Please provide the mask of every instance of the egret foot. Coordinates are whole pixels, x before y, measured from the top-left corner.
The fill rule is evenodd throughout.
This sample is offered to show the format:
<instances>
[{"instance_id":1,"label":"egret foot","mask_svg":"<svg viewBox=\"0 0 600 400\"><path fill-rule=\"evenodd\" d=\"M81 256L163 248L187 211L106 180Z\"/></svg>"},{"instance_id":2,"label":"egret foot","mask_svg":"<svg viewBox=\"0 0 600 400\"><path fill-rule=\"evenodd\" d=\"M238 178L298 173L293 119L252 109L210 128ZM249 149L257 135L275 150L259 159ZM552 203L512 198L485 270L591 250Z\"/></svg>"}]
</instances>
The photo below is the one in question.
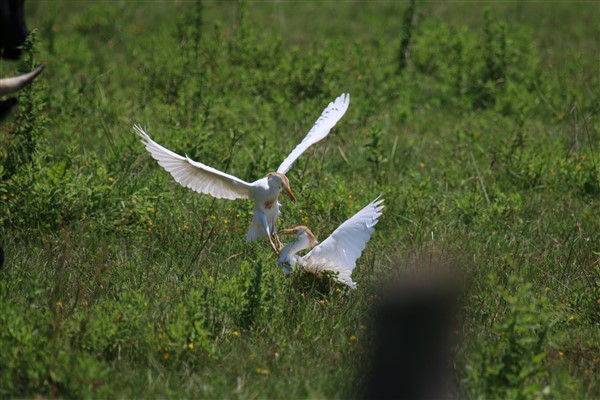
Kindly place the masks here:
<instances>
[{"instance_id":1,"label":"egret foot","mask_svg":"<svg viewBox=\"0 0 600 400\"><path fill-rule=\"evenodd\" d=\"M280 249L274 243L271 236L269 236L269 242L272 248L276 254L277 255L279 255Z\"/></svg>"},{"instance_id":2,"label":"egret foot","mask_svg":"<svg viewBox=\"0 0 600 400\"><path fill-rule=\"evenodd\" d=\"M279 251L284 247L284 245L281 241L279 237L276 233L272 233L274 234L272 235L275 240L275 242L278 247Z\"/></svg>"}]
</instances>

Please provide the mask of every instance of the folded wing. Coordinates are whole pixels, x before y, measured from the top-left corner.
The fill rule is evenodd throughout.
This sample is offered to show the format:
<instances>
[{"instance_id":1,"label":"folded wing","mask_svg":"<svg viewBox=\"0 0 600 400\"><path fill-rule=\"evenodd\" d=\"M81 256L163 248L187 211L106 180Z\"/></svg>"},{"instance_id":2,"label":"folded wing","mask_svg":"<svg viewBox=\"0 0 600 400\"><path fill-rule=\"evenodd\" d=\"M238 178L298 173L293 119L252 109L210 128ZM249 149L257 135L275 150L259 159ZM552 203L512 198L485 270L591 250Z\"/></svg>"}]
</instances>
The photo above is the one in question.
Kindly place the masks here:
<instances>
[{"instance_id":1,"label":"folded wing","mask_svg":"<svg viewBox=\"0 0 600 400\"><path fill-rule=\"evenodd\" d=\"M338 227L327 239L307 253L303 258L306 264L306 269L310 270L312 269L322 271L327 270L339 273L338 278L342 282L354 287L350 275L356 265L356 261L360 256L375 229L374 228L384 207L382 204L384 200L377 197L376 199Z\"/></svg>"},{"instance_id":2,"label":"folded wing","mask_svg":"<svg viewBox=\"0 0 600 400\"><path fill-rule=\"evenodd\" d=\"M161 166L172 175L176 182L199 193L209 194L217 198L221 198L233 200L250 198L250 193L252 185L234 176L222 172L198 162L196 162L187 157L183 157L165 148L152 140L146 132L139 126L135 124L134 129L141 139L144 144L146 149Z\"/></svg>"},{"instance_id":3,"label":"folded wing","mask_svg":"<svg viewBox=\"0 0 600 400\"><path fill-rule=\"evenodd\" d=\"M341 94L334 102L330 103L317 120L312 128L308 133L303 140L288 156L279 167L276 171L284 174L287 173L295 161L312 145L326 137L334 126L343 116L348 109L350 98L349 94Z\"/></svg>"}]
</instances>

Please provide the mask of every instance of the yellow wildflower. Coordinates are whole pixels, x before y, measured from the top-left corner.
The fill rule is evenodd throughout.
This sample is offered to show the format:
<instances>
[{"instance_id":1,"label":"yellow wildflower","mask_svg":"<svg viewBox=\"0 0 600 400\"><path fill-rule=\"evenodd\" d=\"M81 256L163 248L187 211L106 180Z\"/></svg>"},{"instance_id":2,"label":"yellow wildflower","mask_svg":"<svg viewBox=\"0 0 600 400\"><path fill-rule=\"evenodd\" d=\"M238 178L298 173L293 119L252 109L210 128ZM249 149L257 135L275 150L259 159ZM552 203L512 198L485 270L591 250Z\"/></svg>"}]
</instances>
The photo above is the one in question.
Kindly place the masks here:
<instances>
[{"instance_id":1,"label":"yellow wildflower","mask_svg":"<svg viewBox=\"0 0 600 400\"><path fill-rule=\"evenodd\" d=\"M421 161L418 165L420 169L424 169L425 168L425 164L422 162Z\"/></svg>"},{"instance_id":2,"label":"yellow wildflower","mask_svg":"<svg viewBox=\"0 0 600 400\"><path fill-rule=\"evenodd\" d=\"M114 182L114 178L110 177L108 179L109 182L113 183Z\"/></svg>"},{"instance_id":3,"label":"yellow wildflower","mask_svg":"<svg viewBox=\"0 0 600 400\"><path fill-rule=\"evenodd\" d=\"M236 337L240 337L240 332L236 331L233 331L232 334L232 336Z\"/></svg>"},{"instance_id":4,"label":"yellow wildflower","mask_svg":"<svg viewBox=\"0 0 600 400\"><path fill-rule=\"evenodd\" d=\"M255 371L260 374L265 375L269 375L270 373L271 372L267 369L263 368L256 368L256 370Z\"/></svg>"},{"instance_id":5,"label":"yellow wildflower","mask_svg":"<svg viewBox=\"0 0 600 400\"><path fill-rule=\"evenodd\" d=\"M165 361L169 361L170 357L169 355L165 353L163 356L163 360Z\"/></svg>"},{"instance_id":6,"label":"yellow wildflower","mask_svg":"<svg viewBox=\"0 0 600 400\"><path fill-rule=\"evenodd\" d=\"M63 307L63 303L60 301L56 301L55 303L55 307L58 309L62 309Z\"/></svg>"},{"instance_id":7,"label":"yellow wildflower","mask_svg":"<svg viewBox=\"0 0 600 400\"><path fill-rule=\"evenodd\" d=\"M308 221L310 219L306 216L304 217L303 218L302 216L301 221L306 224Z\"/></svg>"},{"instance_id":8,"label":"yellow wildflower","mask_svg":"<svg viewBox=\"0 0 600 400\"><path fill-rule=\"evenodd\" d=\"M349 195L348 198L348 200L352 201L353 199L354 201L354 196L353 195Z\"/></svg>"},{"instance_id":9,"label":"yellow wildflower","mask_svg":"<svg viewBox=\"0 0 600 400\"><path fill-rule=\"evenodd\" d=\"M353 335L349 337L349 340L352 342L354 342L358 340L357 336Z\"/></svg>"},{"instance_id":10,"label":"yellow wildflower","mask_svg":"<svg viewBox=\"0 0 600 400\"><path fill-rule=\"evenodd\" d=\"M568 320L569 320L569 322L573 321L575 318L575 317L571 315Z\"/></svg>"},{"instance_id":11,"label":"yellow wildflower","mask_svg":"<svg viewBox=\"0 0 600 400\"><path fill-rule=\"evenodd\" d=\"M193 342L189 342L187 346L189 350L194 350L195 348L195 344Z\"/></svg>"}]
</instances>

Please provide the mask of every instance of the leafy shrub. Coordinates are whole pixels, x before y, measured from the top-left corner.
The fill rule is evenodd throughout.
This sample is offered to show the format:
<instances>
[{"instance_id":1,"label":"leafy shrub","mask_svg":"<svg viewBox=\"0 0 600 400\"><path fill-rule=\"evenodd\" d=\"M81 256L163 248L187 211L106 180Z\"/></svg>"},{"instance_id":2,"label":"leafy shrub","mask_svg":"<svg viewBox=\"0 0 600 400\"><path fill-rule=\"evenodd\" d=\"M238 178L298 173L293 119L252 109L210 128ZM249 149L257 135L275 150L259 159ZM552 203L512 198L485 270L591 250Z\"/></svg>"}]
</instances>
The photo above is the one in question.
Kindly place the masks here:
<instances>
[{"instance_id":1,"label":"leafy shrub","mask_svg":"<svg viewBox=\"0 0 600 400\"><path fill-rule=\"evenodd\" d=\"M539 397L548 394L546 366L548 335L553 323L553 315L549 312L547 301L535 295L532 291L532 285L511 274L504 288L494 276L490 275L487 280L488 293L479 296L485 302L492 302L498 315L493 319L489 334L481 335L475 338L473 349L468 357L466 369L465 386L471 398L497 398L520 399Z\"/></svg>"},{"instance_id":2,"label":"leafy shrub","mask_svg":"<svg viewBox=\"0 0 600 400\"><path fill-rule=\"evenodd\" d=\"M481 108L494 108L507 114L519 113L532 99L532 90L531 83L537 72L537 59L532 47L533 41L530 34L522 28L498 21L489 10L484 13L484 22L483 35L463 27L457 29L441 21L430 19L423 22L415 35L411 53L412 61L417 71L434 79L431 90L434 99L449 99L459 102L451 104L462 106L467 110Z\"/></svg>"}]
</instances>

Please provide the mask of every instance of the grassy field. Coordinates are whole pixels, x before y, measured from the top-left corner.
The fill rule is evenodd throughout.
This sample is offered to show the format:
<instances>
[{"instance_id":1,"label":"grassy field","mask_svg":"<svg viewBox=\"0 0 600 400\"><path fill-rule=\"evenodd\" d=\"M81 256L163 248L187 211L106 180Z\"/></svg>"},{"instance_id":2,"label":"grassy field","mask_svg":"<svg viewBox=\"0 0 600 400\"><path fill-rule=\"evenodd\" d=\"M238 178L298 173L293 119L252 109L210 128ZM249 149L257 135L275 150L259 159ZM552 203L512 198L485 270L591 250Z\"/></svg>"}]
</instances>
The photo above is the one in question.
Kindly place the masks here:
<instances>
[{"instance_id":1,"label":"grassy field","mask_svg":"<svg viewBox=\"0 0 600 400\"><path fill-rule=\"evenodd\" d=\"M26 14L35 38L21 64L0 63L2 77L44 62L48 67L34 85L20 94L20 110L0 126L0 242L7 256L0 277L0 397L102 397L343 398L360 396L361 367L369 355L366 323L378 281L418 266L414 258L451 260L467 278L461 345L456 365L464 398L598 398L600 354L600 86L598 69L600 8L594 2L417 2L412 18L408 2L293 2L27 1ZM299 203L284 200L282 227L307 224L320 240L382 192L386 200L385 212L353 275L359 287L348 295L336 287L324 288L298 274L284 277L267 242L245 243L245 232L253 213L250 203L216 200L180 187L145 151L131 128L137 122L165 147L250 181L275 168L306 133L325 106L342 92L351 93L350 109L327 138L302 157L288 175Z\"/></svg>"}]
</instances>

